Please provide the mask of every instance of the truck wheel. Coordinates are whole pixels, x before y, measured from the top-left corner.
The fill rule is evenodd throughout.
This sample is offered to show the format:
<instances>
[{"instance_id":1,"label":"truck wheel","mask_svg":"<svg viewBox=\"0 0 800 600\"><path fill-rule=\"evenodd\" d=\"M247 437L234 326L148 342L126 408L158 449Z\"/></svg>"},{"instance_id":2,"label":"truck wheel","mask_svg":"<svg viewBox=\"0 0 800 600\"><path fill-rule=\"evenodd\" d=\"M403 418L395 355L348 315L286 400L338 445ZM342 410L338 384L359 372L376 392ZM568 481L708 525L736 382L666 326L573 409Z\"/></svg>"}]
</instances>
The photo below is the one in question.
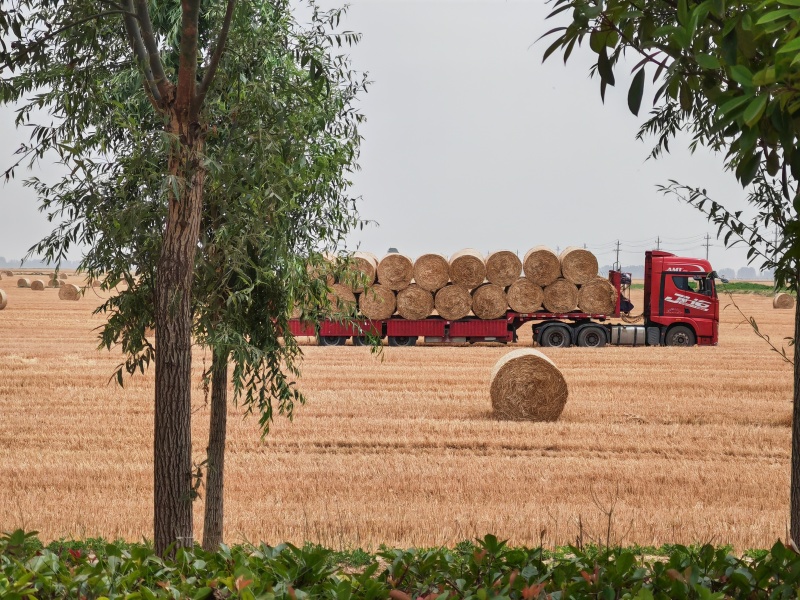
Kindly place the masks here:
<instances>
[{"instance_id":1,"label":"truck wheel","mask_svg":"<svg viewBox=\"0 0 800 600\"><path fill-rule=\"evenodd\" d=\"M366 336L352 336L352 342L354 346L364 346L368 345L368 341Z\"/></svg>"},{"instance_id":2,"label":"truck wheel","mask_svg":"<svg viewBox=\"0 0 800 600\"><path fill-rule=\"evenodd\" d=\"M400 347L404 347L415 346L418 338L415 336L390 336L388 339L389 346Z\"/></svg>"},{"instance_id":3,"label":"truck wheel","mask_svg":"<svg viewBox=\"0 0 800 600\"><path fill-rule=\"evenodd\" d=\"M696 338L694 332L689 327L680 325L674 327L668 331L665 340L666 346L676 346L685 347L694 346L696 342Z\"/></svg>"},{"instance_id":4,"label":"truck wheel","mask_svg":"<svg viewBox=\"0 0 800 600\"><path fill-rule=\"evenodd\" d=\"M318 342L318 346L340 346L344 345L347 338L342 336L320 336Z\"/></svg>"},{"instance_id":5,"label":"truck wheel","mask_svg":"<svg viewBox=\"0 0 800 600\"><path fill-rule=\"evenodd\" d=\"M606 330L599 327L586 327L580 331L577 337L577 345L580 347L602 347L606 345L607 341Z\"/></svg>"},{"instance_id":6,"label":"truck wheel","mask_svg":"<svg viewBox=\"0 0 800 600\"><path fill-rule=\"evenodd\" d=\"M571 346L571 332L566 326L552 326L545 329L539 336L539 344L544 347L567 347Z\"/></svg>"}]
</instances>

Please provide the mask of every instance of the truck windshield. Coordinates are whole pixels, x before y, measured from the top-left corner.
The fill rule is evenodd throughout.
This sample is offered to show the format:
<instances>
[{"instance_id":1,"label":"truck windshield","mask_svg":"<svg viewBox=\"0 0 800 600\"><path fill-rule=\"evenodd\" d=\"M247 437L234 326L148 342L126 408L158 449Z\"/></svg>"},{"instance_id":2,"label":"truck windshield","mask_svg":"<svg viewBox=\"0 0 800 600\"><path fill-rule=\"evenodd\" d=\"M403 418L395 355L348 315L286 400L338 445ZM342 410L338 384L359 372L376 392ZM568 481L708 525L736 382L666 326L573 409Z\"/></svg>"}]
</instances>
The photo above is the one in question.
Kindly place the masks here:
<instances>
[{"instance_id":1,"label":"truck windshield","mask_svg":"<svg viewBox=\"0 0 800 600\"><path fill-rule=\"evenodd\" d=\"M675 287L679 290L705 295L711 297L715 297L715 290L713 278L707 277L704 273L703 275L695 274L683 274L679 275L672 275L672 279Z\"/></svg>"}]
</instances>

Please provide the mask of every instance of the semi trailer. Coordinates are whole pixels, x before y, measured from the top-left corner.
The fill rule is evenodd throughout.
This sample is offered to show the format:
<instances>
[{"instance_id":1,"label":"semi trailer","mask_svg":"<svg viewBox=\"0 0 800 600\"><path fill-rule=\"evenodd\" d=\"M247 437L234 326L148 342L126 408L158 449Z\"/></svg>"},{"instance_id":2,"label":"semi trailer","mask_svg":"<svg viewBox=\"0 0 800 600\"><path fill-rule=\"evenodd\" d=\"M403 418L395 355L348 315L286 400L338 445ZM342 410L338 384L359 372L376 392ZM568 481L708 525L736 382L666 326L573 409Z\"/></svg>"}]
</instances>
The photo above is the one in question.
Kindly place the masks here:
<instances>
[{"instance_id":1,"label":"semi trailer","mask_svg":"<svg viewBox=\"0 0 800 600\"><path fill-rule=\"evenodd\" d=\"M645 256L644 289L644 305L640 314L635 317L631 315L635 308L630 300L631 276L618 270L609 270L608 279L617 291L617 301L613 314L591 314L575 311L564 313L552 313L542 310L531 313L520 313L509 310L503 318L486 320L470 317L458 320L448 320L435 316L413 321L396 316L383 320L367 320L351 322L324 321L315 324L292 318L288 324L294 336L314 336L322 346L341 346L350 338L354 345L367 345L369 336L387 339L390 346L415 346L420 339L429 344L447 344L489 342L518 342L518 329L531 322L534 343L546 347L601 347L607 345L632 346L675 346L716 345L718 341L719 305L715 283L719 278L707 260L682 257L663 251L646 251ZM611 319L622 319L624 323L609 323Z\"/></svg>"}]
</instances>

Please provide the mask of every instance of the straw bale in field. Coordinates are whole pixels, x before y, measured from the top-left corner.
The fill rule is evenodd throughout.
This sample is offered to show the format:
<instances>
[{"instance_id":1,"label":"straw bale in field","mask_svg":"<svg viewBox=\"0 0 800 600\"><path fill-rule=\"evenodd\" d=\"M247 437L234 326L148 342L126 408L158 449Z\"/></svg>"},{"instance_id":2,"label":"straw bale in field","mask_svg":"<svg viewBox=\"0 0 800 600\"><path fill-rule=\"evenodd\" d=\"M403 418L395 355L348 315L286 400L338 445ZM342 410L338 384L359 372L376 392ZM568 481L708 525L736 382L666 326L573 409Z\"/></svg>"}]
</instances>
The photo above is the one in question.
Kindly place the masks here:
<instances>
[{"instance_id":1,"label":"straw bale in field","mask_svg":"<svg viewBox=\"0 0 800 600\"><path fill-rule=\"evenodd\" d=\"M481 319L497 319L505 315L508 306L505 292L502 286L491 283L486 283L472 291L472 310L475 315Z\"/></svg>"},{"instance_id":2,"label":"straw bale in field","mask_svg":"<svg viewBox=\"0 0 800 600\"><path fill-rule=\"evenodd\" d=\"M616 307L617 299L617 292L611 282L598 276L597 278L581 286L578 295L578 307L583 312L593 314L609 314L613 313Z\"/></svg>"},{"instance_id":3,"label":"straw bale in field","mask_svg":"<svg viewBox=\"0 0 800 600\"><path fill-rule=\"evenodd\" d=\"M60 300L79 300L81 296L81 292L79 288L73 284L63 284L59 289L58 295Z\"/></svg>"},{"instance_id":4,"label":"straw bale in field","mask_svg":"<svg viewBox=\"0 0 800 600\"><path fill-rule=\"evenodd\" d=\"M362 314L369 319L376 320L382 320L390 318L395 313L396 304L395 293L389 288L381 284L377 284L366 289L359 295L359 308Z\"/></svg>"},{"instance_id":5,"label":"straw bale in field","mask_svg":"<svg viewBox=\"0 0 800 600\"><path fill-rule=\"evenodd\" d=\"M436 310L442 318L449 320L458 320L468 315L472 307L472 296L466 288L455 284L450 284L439 290L435 296L435 306Z\"/></svg>"},{"instance_id":6,"label":"straw bale in field","mask_svg":"<svg viewBox=\"0 0 800 600\"><path fill-rule=\"evenodd\" d=\"M1 289L0 290L0 310L2 310L6 308L7 304L7 295L5 291Z\"/></svg>"},{"instance_id":7,"label":"straw bale in field","mask_svg":"<svg viewBox=\"0 0 800 600\"><path fill-rule=\"evenodd\" d=\"M391 253L383 257L377 267L377 278L379 284L386 287L391 290L398 291L409 286L413 278L413 262L407 256L397 253Z\"/></svg>"},{"instance_id":8,"label":"straw bale in field","mask_svg":"<svg viewBox=\"0 0 800 600\"><path fill-rule=\"evenodd\" d=\"M545 246L536 246L527 252L523 260L523 270L526 278L535 284L544 287L552 283L561 276L561 266L558 256L551 250Z\"/></svg>"},{"instance_id":9,"label":"straw bale in field","mask_svg":"<svg viewBox=\"0 0 800 600\"><path fill-rule=\"evenodd\" d=\"M476 250L472 249L463 249L451 256L449 262L449 272L452 283L460 285L465 288L472 289L482 285L486 277L486 267L484 258L482 254Z\"/></svg>"},{"instance_id":10,"label":"straw bale in field","mask_svg":"<svg viewBox=\"0 0 800 600\"><path fill-rule=\"evenodd\" d=\"M563 411L568 397L568 386L562 374L552 361L539 351L531 348L523 348L511 352L502 357L495 365L491 374L490 396L494 413L498 418L513 420L554 421L558 419Z\"/></svg>"},{"instance_id":11,"label":"straw bale in field","mask_svg":"<svg viewBox=\"0 0 800 600\"><path fill-rule=\"evenodd\" d=\"M434 298L432 293L417 284L411 284L410 286L398 292L396 297L397 313L404 318L410 320L420 320L424 319L430 315L434 308Z\"/></svg>"},{"instance_id":12,"label":"straw bale in field","mask_svg":"<svg viewBox=\"0 0 800 600\"><path fill-rule=\"evenodd\" d=\"M341 283L349 285L352 291L357 293L363 291L365 286L369 286L375 284L378 262L377 258L374 254L359 251L354 253L350 258L349 267L343 275Z\"/></svg>"},{"instance_id":13,"label":"straw bale in field","mask_svg":"<svg viewBox=\"0 0 800 600\"><path fill-rule=\"evenodd\" d=\"M349 286L342 284L334 284L330 286L330 290L327 295L332 310L338 312L348 312L352 310L356 302L356 298Z\"/></svg>"},{"instance_id":14,"label":"straw bale in field","mask_svg":"<svg viewBox=\"0 0 800 600\"><path fill-rule=\"evenodd\" d=\"M14 275L13 271L7 270L4 273L5 275L9 277L13 277Z\"/></svg>"},{"instance_id":15,"label":"straw bale in field","mask_svg":"<svg viewBox=\"0 0 800 600\"><path fill-rule=\"evenodd\" d=\"M59 277L61 280L66 280L68 277L66 273L61 273L60 272Z\"/></svg>"},{"instance_id":16,"label":"straw bale in field","mask_svg":"<svg viewBox=\"0 0 800 600\"><path fill-rule=\"evenodd\" d=\"M587 250L577 247L567 247L561 254L559 258L561 266L562 277L577 285L583 285L595 279L598 275L598 264L597 259L594 254Z\"/></svg>"},{"instance_id":17,"label":"straw bale in field","mask_svg":"<svg viewBox=\"0 0 800 600\"><path fill-rule=\"evenodd\" d=\"M516 312L525 313L530 313L535 312L541 309L544 295L541 287L527 279L527 277L521 277L507 289L507 300L510 308Z\"/></svg>"},{"instance_id":18,"label":"straw bale in field","mask_svg":"<svg viewBox=\"0 0 800 600\"><path fill-rule=\"evenodd\" d=\"M435 292L447 285L449 281L449 264L446 258L439 254L425 254L416 259L414 266L414 277L415 283L423 289L431 292Z\"/></svg>"},{"instance_id":19,"label":"straw bale in field","mask_svg":"<svg viewBox=\"0 0 800 600\"><path fill-rule=\"evenodd\" d=\"M45 282L39 279L34 279L30 284L30 289L36 291L43 291L45 288Z\"/></svg>"},{"instance_id":20,"label":"straw bale in field","mask_svg":"<svg viewBox=\"0 0 800 600\"><path fill-rule=\"evenodd\" d=\"M61 285L61 280L57 279L50 279L47 284L48 289L49 288L59 288Z\"/></svg>"},{"instance_id":21,"label":"straw bale in field","mask_svg":"<svg viewBox=\"0 0 800 600\"><path fill-rule=\"evenodd\" d=\"M17 287L22 288L29 288L31 284L30 280L27 278L19 278L17 282Z\"/></svg>"},{"instance_id":22,"label":"straw bale in field","mask_svg":"<svg viewBox=\"0 0 800 600\"><path fill-rule=\"evenodd\" d=\"M501 250L490 254L486 261L486 278L489 282L503 287L507 287L511 285L519 278L522 271L522 263L518 256L513 252L506 250Z\"/></svg>"},{"instance_id":23,"label":"straw bale in field","mask_svg":"<svg viewBox=\"0 0 800 600\"><path fill-rule=\"evenodd\" d=\"M779 293L774 296L773 301L773 308L778 309L789 309L793 308L795 302L794 297L789 294L785 293Z\"/></svg>"},{"instance_id":24,"label":"straw bale in field","mask_svg":"<svg viewBox=\"0 0 800 600\"><path fill-rule=\"evenodd\" d=\"M578 289L575 284L561 277L543 289L543 304L546 310L552 313L565 313L573 311L577 308L578 296Z\"/></svg>"}]
</instances>

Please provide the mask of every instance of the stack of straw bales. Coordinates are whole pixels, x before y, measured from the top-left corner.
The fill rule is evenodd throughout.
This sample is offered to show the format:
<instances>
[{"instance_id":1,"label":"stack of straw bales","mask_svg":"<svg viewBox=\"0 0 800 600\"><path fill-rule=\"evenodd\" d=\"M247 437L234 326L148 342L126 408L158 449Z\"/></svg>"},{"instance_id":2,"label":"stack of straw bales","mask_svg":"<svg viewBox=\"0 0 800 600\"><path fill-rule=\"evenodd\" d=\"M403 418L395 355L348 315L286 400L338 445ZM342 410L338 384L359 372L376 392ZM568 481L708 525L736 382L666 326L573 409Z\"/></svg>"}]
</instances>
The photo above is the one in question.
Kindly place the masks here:
<instances>
[{"instance_id":1,"label":"stack of straw bales","mask_svg":"<svg viewBox=\"0 0 800 600\"><path fill-rule=\"evenodd\" d=\"M522 260L513 251L501 250L485 256L475 249L464 249L447 258L439 254L423 254L415 260L400 253L391 253L378 260L374 254L359 252L337 264L345 264L344 270L335 268L315 275L324 276L332 289L341 286L335 293L337 301L356 302L362 316L374 320L385 320L396 314L408 320L420 320L437 315L448 320L458 320L472 315L480 319L501 319L508 310L524 313L531 313L543 310L553 313L584 312L592 314L611 314L616 306L616 291L609 281L599 277L597 258L584 248L568 247L559 256L547 247L537 246L528 251ZM331 273L336 273L336 283L331 281ZM353 294L342 295L345 287ZM338 259L331 258L333 265Z\"/></svg>"}]
</instances>

